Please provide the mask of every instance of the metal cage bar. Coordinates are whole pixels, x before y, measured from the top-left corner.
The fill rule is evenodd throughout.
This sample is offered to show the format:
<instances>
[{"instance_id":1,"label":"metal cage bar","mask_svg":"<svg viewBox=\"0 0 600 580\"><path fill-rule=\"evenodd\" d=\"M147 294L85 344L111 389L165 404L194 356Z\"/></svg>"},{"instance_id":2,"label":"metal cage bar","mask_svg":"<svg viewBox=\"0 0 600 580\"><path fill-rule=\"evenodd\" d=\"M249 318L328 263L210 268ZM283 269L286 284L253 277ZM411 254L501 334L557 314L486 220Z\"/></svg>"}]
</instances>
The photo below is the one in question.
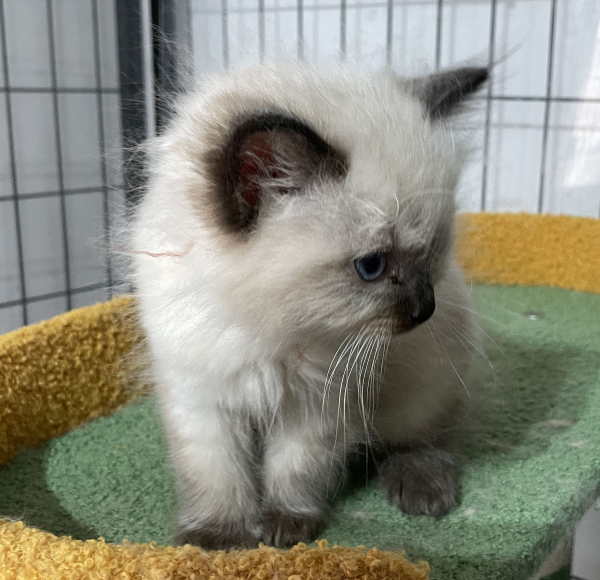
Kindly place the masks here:
<instances>
[{"instance_id":1,"label":"metal cage bar","mask_svg":"<svg viewBox=\"0 0 600 580\"><path fill-rule=\"evenodd\" d=\"M552 0L551 9L548 54L548 62L546 80L546 86L542 143L542 152L540 166L539 186L537 207L538 213L542 213L544 198L543 200L546 174L546 165L548 142L548 131L549 125L551 104L553 99L551 98L554 60L554 47L556 28L556 14L557 4L556 0Z\"/></svg>"},{"instance_id":2,"label":"metal cage bar","mask_svg":"<svg viewBox=\"0 0 600 580\"><path fill-rule=\"evenodd\" d=\"M303 60L304 58L304 7L303 0L297 0L297 17L296 21L297 33L297 55L298 59Z\"/></svg>"},{"instance_id":3,"label":"metal cage bar","mask_svg":"<svg viewBox=\"0 0 600 580\"><path fill-rule=\"evenodd\" d=\"M17 253L21 298L10 305L20 305L22 312L22 325L28 325L27 300L23 244L22 221L21 223L15 153L12 107L10 92L10 81L7 42L6 30L5 9L4 0L0 0L0 31L2 42L2 54L4 74L4 79L6 90L5 98L7 130L11 179L12 196L6 196L13 201L17 249ZM0 308L5 307L5 304L0 304Z\"/></svg>"},{"instance_id":4,"label":"metal cage bar","mask_svg":"<svg viewBox=\"0 0 600 580\"><path fill-rule=\"evenodd\" d=\"M223 65L226 71L229 67L229 45L228 22L228 5L227 0L221 0L221 20L222 42L222 51Z\"/></svg>"},{"instance_id":5,"label":"metal cage bar","mask_svg":"<svg viewBox=\"0 0 600 580\"><path fill-rule=\"evenodd\" d=\"M144 68L142 44L143 40L141 12L139 0L117 0L117 19L119 54L120 97L121 105L121 119L124 149L126 196L128 203L134 204L140 194L143 183L143 163L133 147L141 142L147 137L146 112L144 97L144 83L143 72Z\"/></svg>"},{"instance_id":6,"label":"metal cage bar","mask_svg":"<svg viewBox=\"0 0 600 580\"><path fill-rule=\"evenodd\" d=\"M264 0L258 0L258 30L259 50L259 54L260 62L264 62L265 58L266 45L265 22L265 5Z\"/></svg>"},{"instance_id":7,"label":"metal cage bar","mask_svg":"<svg viewBox=\"0 0 600 580\"><path fill-rule=\"evenodd\" d=\"M56 49L54 30L54 24L52 0L46 0L50 56L51 90L54 120L55 138L55 143L57 158L57 170L61 218L64 271L66 290L67 311L72 308L72 295L69 253L68 228L65 194L64 169L61 134L60 127L60 118L57 88L58 84L57 80Z\"/></svg>"},{"instance_id":8,"label":"metal cage bar","mask_svg":"<svg viewBox=\"0 0 600 580\"><path fill-rule=\"evenodd\" d=\"M347 57L347 0L340 0L340 50L339 48L341 62L345 62Z\"/></svg>"},{"instance_id":9,"label":"metal cage bar","mask_svg":"<svg viewBox=\"0 0 600 580\"><path fill-rule=\"evenodd\" d=\"M439 71L441 64L442 42L443 9L443 0L437 0L436 9L436 25L435 48L435 70Z\"/></svg>"},{"instance_id":10,"label":"metal cage bar","mask_svg":"<svg viewBox=\"0 0 600 580\"><path fill-rule=\"evenodd\" d=\"M480 208L482 211L486 210L488 181L490 141L490 135L491 121L493 98L492 94L493 90L493 81L489 81L487 89L484 133L482 179L481 199ZM496 28L497 6L497 0L492 0L490 19L489 36L489 46L488 67L492 68L495 58L495 42Z\"/></svg>"},{"instance_id":11,"label":"metal cage bar","mask_svg":"<svg viewBox=\"0 0 600 580\"><path fill-rule=\"evenodd\" d=\"M99 148L100 152L100 166L102 189L103 221L105 241L106 245L110 248L110 218L109 195L106 155L107 149L104 128L104 104L101 90L102 84L102 77L100 51L100 41L98 7L98 0L92 0L92 21L93 43L96 89L97 87L96 98ZM109 296L111 296L113 283L112 263L110 251L106 251L106 279Z\"/></svg>"},{"instance_id":12,"label":"metal cage bar","mask_svg":"<svg viewBox=\"0 0 600 580\"><path fill-rule=\"evenodd\" d=\"M393 44L393 29L394 7L394 0L387 0L386 5L386 66L391 67L393 58L392 56Z\"/></svg>"}]
</instances>

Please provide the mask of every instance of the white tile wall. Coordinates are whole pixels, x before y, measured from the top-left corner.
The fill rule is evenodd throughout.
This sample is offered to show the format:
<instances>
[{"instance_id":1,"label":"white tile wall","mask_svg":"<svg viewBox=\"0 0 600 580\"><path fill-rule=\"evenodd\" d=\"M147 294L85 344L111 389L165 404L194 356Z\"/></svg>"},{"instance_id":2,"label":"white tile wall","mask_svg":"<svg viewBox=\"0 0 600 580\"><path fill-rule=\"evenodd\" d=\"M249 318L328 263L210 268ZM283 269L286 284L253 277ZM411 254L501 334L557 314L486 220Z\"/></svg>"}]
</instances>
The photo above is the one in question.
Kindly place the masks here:
<instances>
[{"instance_id":1,"label":"white tile wall","mask_svg":"<svg viewBox=\"0 0 600 580\"><path fill-rule=\"evenodd\" d=\"M476 212L481 210L482 198L483 174L483 159L484 129L479 127L465 130L463 134L463 139L469 148L470 154L469 160L464 169L461 178L457 191L457 199L459 206L464 211Z\"/></svg>"},{"instance_id":2,"label":"white tile wall","mask_svg":"<svg viewBox=\"0 0 600 580\"><path fill-rule=\"evenodd\" d=\"M543 212L598 217L600 210L600 103L579 103L553 103L550 110L550 120L548 138L548 153L546 165L546 177Z\"/></svg>"},{"instance_id":3,"label":"white tile wall","mask_svg":"<svg viewBox=\"0 0 600 580\"><path fill-rule=\"evenodd\" d=\"M67 309L67 304L65 296L55 298L33 302L32 302L27 305L27 309L30 323L34 323L49 319L62 313Z\"/></svg>"},{"instance_id":4,"label":"white tile wall","mask_svg":"<svg viewBox=\"0 0 600 580\"><path fill-rule=\"evenodd\" d=\"M14 205L12 201L4 201L0 203L0 247L2 250L0 253L0 303L13 301L20 297L19 265L18 260L17 243L15 227Z\"/></svg>"},{"instance_id":5,"label":"white tile wall","mask_svg":"<svg viewBox=\"0 0 600 580\"><path fill-rule=\"evenodd\" d=\"M435 2L421 2L395 2L393 11L392 52L392 65L399 74L410 76L427 74L433 70L436 54L437 6Z\"/></svg>"},{"instance_id":6,"label":"white tile wall","mask_svg":"<svg viewBox=\"0 0 600 580\"><path fill-rule=\"evenodd\" d=\"M21 224L23 235L23 248L25 267L25 278L28 297L66 290L64 266L64 258L60 201L58 197L47 197L49 198L29 199L20 200L20 210Z\"/></svg>"},{"instance_id":7,"label":"white tile wall","mask_svg":"<svg viewBox=\"0 0 600 580\"><path fill-rule=\"evenodd\" d=\"M7 0L4 2L7 43L11 85L17 87L51 87L50 58L47 9L45 0Z\"/></svg>"},{"instance_id":8,"label":"white tile wall","mask_svg":"<svg viewBox=\"0 0 600 580\"><path fill-rule=\"evenodd\" d=\"M487 64L489 56L490 27L492 12L491 1L456 0L444 2L442 18L441 55L441 63L444 67L469 61Z\"/></svg>"},{"instance_id":9,"label":"white tile wall","mask_svg":"<svg viewBox=\"0 0 600 580\"><path fill-rule=\"evenodd\" d=\"M221 0L213 0L201 3L195 1L192 5L192 46L195 69L208 73L222 70L224 66L223 57L223 38L222 34L223 26L220 8Z\"/></svg>"},{"instance_id":10,"label":"white tile wall","mask_svg":"<svg viewBox=\"0 0 600 580\"><path fill-rule=\"evenodd\" d=\"M19 328L22 324L22 310L20 306L11 306L13 307L0 308L0 326L1 332L7 332L14 329Z\"/></svg>"},{"instance_id":11,"label":"white tile wall","mask_svg":"<svg viewBox=\"0 0 600 580\"><path fill-rule=\"evenodd\" d=\"M120 98L118 94L106 94L102 96L103 104L103 115L105 150L104 157L106 164L108 184L113 187L122 187L123 183L123 156L121 132L120 103Z\"/></svg>"},{"instance_id":12,"label":"white tile wall","mask_svg":"<svg viewBox=\"0 0 600 580\"><path fill-rule=\"evenodd\" d=\"M544 118L544 104L537 102L493 102L492 107L488 174L485 210L504 212L514 211L537 212L540 181L540 169L542 157L543 124Z\"/></svg>"},{"instance_id":13,"label":"white tile wall","mask_svg":"<svg viewBox=\"0 0 600 580\"><path fill-rule=\"evenodd\" d=\"M298 50L298 35L297 26L298 12L296 8L297 4L294 0L265 0L265 29L267 32L265 40L265 57L269 60L284 60L296 57Z\"/></svg>"},{"instance_id":14,"label":"white tile wall","mask_svg":"<svg viewBox=\"0 0 600 580\"><path fill-rule=\"evenodd\" d=\"M229 0L229 4L231 11L227 20L228 24L229 52L229 61L231 66L240 66L247 63L257 62L259 59L259 23L257 5L256 0Z\"/></svg>"},{"instance_id":15,"label":"white tile wall","mask_svg":"<svg viewBox=\"0 0 600 580\"><path fill-rule=\"evenodd\" d=\"M11 98L18 190L20 194L50 191L57 191L59 186L58 175L58 161L56 145L52 95L48 93L12 93Z\"/></svg>"},{"instance_id":16,"label":"white tile wall","mask_svg":"<svg viewBox=\"0 0 600 580\"><path fill-rule=\"evenodd\" d=\"M3 57L4 53L3 48L3 37L1 29L0 32L0 88L4 87L5 85L5 81L4 62Z\"/></svg>"},{"instance_id":17,"label":"white tile wall","mask_svg":"<svg viewBox=\"0 0 600 580\"><path fill-rule=\"evenodd\" d=\"M544 96L546 92L549 49L551 1L547 0L506 0L498 2L495 51L495 58L500 60L495 71L494 93L498 95L523 96Z\"/></svg>"},{"instance_id":18,"label":"white tile wall","mask_svg":"<svg viewBox=\"0 0 600 580\"><path fill-rule=\"evenodd\" d=\"M340 22L341 12L339 7L329 8L310 8L310 3L308 3L309 8L304 12L304 50L305 58L317 63L321 62L326 63L330 61L337 61L340 55Z\"/></svg>"},{"instance_id":19,"label":"white tile wall","mask_svg":"<svg viewBox=\"0 0 600 580\"><path fill-rule=\"evenodd\" d=\"M375 70L384 66L386 62L386 33L387 27L386 18L387 8L383 5L370 5L364 6L348 7L347 12L346 39L347 45L347 61L370 70Z\"/></svg>"},{"instance_id":20,"label":"white tile wall","mask_svg":"<svg viewBox=\"0 0 600 580\"><path fill-rule=\"evenodd\" d=\"M0 197L3 196L12 195L11 175L10 168L9 147L7 127L6 108L6 95L0 92Z\"/></svg>"},{"instance_id":21,"label":"white tile wall","mask_svg":"<svg viewBox=\"0 0 600 580\"><path fill-rule=\"evenodd\" d=\"M600 99L600 3L596 0L559 0L557 7L557 21L554 57L553 94L562 97L591 98Z\"/></svg>"},{"instance_id":22,"label":"white tile wall","mask_svg":"<svg viewBox=\"0 0 600 580\"><path fill-rule=\"evenodd\" d=\"M73 308L78 308L95 304L99 302L107 301L108 297L108 293L106 288L100 288L100 289L84 292L74 294L72 298Z\"/></svg>"},{"instance_id":23,"label":"white tile wall","mask_svg":"<svg viewBox=\"0 0 600 580\"><path fill-rule=\"evenodd\" d=\"M68 93L58 95L58 103L64 184L66 189L76 189L94 187L102 186L101 167L101 160L98 130L97 96L93 94L72 94Z\"/></svg>"},{"instance_id":24,"label":"white tile wall","mask_svg":"<svg viewBox=\"0 0 600 580\"><path fill-rule=\"evenodd\" d=\"M66 196L66 209L68 228L68 238L71 281L72 287L77 288L87 285L106 282L106 271L104 258L105 250L103 204L102 192L92 192Z\"/></svg>"},{"instance_id":25,"label":"white tile wall","mask_svg":"<svg viewBox=\"0 0 600 580\"><path fill-rule=\"evenodd\" d=\"M97 4L98 12L99 34L101 73L101 83L102 87L106 88L119 89L118 55L117 50L118 45L117 38L117 26L115 5L115 0L98 0Z\"/></svg>"},{"instance_id":26,"label":"white tile wall","mask_svg":"<svg viewBox=\"0 0 600 580\"><path fill-rule=\"evenodd\" d=\"M57 66L57 82L60 87L80 88L78 87L92 88L96 86L94 55L92 19L92 7L90 2L78 0L52 0Z\"/></svg>"}]
</instances>

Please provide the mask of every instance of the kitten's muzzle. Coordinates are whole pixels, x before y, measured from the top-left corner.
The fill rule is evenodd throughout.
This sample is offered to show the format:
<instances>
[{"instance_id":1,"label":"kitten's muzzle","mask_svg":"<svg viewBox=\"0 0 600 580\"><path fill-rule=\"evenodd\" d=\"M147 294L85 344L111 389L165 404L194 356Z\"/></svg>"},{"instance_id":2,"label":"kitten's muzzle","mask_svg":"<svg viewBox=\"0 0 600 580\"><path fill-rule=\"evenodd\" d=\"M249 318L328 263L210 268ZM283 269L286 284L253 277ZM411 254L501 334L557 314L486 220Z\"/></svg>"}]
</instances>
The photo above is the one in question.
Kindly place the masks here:
<instances>
[{"instance_id":1,"label":"kitten's muzzle","mask_svg":"<svg viewBox=\"0 0 600 580\"><path fill-rule=\"evenodd\" d=\"M435 310L435 299L434 290L431 283L428 279L424 281L419 281L408 295L406 299L406 311L411 323L416 326L426 321L431 317Z\"/></svg>"},{"instance_id":2,"label":"kitten's muzzle","mask_svg":"<svg viewBox=\"0 0 600 580\"><path fill-rule=\"evenodd\" d=\"M395 305L393 309L394 332L404 332L410 330L426 321L431 317L435 310L435 295L433 286L428 274L419 274L411 276L405 283L398 280L390 279L395 288Z\"/></svg>"}]
</instances>

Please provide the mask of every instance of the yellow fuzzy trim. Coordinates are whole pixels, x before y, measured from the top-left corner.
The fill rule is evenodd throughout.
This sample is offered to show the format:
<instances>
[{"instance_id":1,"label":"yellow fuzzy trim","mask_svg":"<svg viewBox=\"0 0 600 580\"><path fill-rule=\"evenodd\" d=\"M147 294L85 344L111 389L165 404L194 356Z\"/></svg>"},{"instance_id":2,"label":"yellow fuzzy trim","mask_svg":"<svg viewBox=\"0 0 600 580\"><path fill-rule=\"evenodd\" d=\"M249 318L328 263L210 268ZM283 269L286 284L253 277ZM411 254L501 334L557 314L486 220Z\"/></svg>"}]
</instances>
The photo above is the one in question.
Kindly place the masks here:
<instances>
[{"instance_id":1,"label":"yellow fuzzy trim","mask_svg":"<svg viewBox=\"0 0 600 580\"><path fill-rule=\"evenodd\" d=\"M600 293L600 219L545 215L479 213L462 215L458 249L459 258L467 274L472 277L473 282L509 285L531 285L552 286L575 290Z\"/></svg>"},{"instance_id":2,"label":"yellow fuzzy trim","mask_svg":"<svg viewBox=\"0 0 600 580\"><path fill-rule=\"evenodd\" d=\"M131 298L120 298L110 302L76 310L42 323L22 328L0 337L0 466L11 459L23 448L33 447L73 429L85 421L113 411L126 402L134 394L124 389L124 362L136 340L134 326L125 322Z\"/></svg>"},{"instance_id":3,"label":"yellow fuzzy trim","mask_svg":"<svg viewBox=\"0 0 600 580\"><path fill-rule=\"evenodd\" d=\"M134 580L205 580L221 578L232 580L270 580L275 578L290 580L336 580L349 579L372 580L427 580L430 569L426 563L412 564L400 554L359 547L355 549L328 546L326 541L321 541L312 549L301 543L290 550L279 550L262 546L257 549L231 552L206 552L188 545L183 547L162 547L151 544L132 544L125 542L121 545L108 544L103 539L83 541L55 537L51 534L27 527L21 522L12 523L0 520L0 571L3 580L90 580L111 579Z\"/></svg>"}]
</instances>

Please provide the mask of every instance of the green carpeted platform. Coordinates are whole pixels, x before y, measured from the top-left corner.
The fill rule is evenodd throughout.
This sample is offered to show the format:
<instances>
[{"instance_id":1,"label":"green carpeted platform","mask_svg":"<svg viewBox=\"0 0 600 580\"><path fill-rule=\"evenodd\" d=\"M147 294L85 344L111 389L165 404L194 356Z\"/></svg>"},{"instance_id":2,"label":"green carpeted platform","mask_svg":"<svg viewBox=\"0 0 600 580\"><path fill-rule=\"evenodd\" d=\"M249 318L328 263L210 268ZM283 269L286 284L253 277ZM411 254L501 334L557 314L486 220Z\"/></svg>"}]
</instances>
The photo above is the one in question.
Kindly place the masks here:
<instances>
[{"instance_id":1,"label":"green carpeted platform","mask_svg":"<svg viewBox=\"0 0 600 580\"><path fill-rule=\"evenodd\" d=\"M461 481L461 504L448 516L438 521L425 517L407 517L386 503L375 482L347 491L337 499L331 523L322 535L331 542L353 546L361 544L389 550L405 549L411 558L428 560L432 568L432 579L489 580L525 579L570 529L600 491L600 296L557 289L483 286L473 289L484 316L483 326L490 338L485 348L494 372L484 362L487 404L470 436L462 446L466 464ZM103 536L106 540L169 543L176 502L159 423L152 400L144 400L18 457L0 470L0 515L23 518L28 525L82 539Z\"/></svg>"}]
</instances>

